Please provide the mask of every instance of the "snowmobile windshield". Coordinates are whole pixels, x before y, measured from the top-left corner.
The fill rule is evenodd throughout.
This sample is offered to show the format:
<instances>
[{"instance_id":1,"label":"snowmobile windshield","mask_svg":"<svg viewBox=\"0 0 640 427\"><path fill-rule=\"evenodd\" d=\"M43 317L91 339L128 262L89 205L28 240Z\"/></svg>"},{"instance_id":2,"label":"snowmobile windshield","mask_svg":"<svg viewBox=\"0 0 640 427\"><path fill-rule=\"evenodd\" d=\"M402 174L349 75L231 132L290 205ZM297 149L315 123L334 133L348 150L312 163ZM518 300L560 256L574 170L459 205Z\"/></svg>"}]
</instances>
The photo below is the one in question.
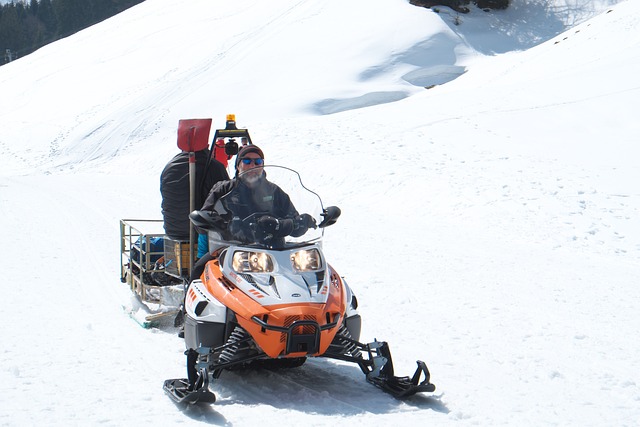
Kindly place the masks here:
<instances>
[{"instance_id":1,"label":"snowmobile windshield","mask_svg":"<svg viewBox=\"0 0 640 427\"><path fill-rule=\"evenodd\" d=\"M221 244L228 243L239 243L245 245L274 248L289 248L320 240L324 230L316 226L322 222L323 205L319 196L304 186L298 173L286 167L265 165L256 165L256 167L238 175L231 190L220 198L214 208L216 212L224 221L226 229L219 233L210 233L210 242Z\"/></svg>"}]
</instances>

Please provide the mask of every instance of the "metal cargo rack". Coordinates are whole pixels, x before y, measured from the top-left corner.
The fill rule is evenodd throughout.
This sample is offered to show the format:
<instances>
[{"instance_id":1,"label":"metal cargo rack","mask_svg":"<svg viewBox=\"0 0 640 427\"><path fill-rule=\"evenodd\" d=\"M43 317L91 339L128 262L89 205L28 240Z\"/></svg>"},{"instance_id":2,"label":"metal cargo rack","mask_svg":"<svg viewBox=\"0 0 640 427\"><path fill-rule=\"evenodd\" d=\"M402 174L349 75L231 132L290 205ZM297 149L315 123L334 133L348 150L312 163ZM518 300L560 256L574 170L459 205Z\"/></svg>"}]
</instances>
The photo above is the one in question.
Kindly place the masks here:
<instances>
[{"instance_id":1,"label":"metal cargo rack","mask_svg":"<svg viewBox=\"0 0 640 427\"><path fill-rule=\"evenodd\" d=\"M121 281L128 284L132 292L151 309L160 310L159 314L169 314L164 312L166 308L173 309L169 312L173 314L182 302L184 294L184 284L178 278L167 275L165 270L163 261L165 256L164 249L154 251L152 247L152 239L161 238L166 242L166 237L163 231L163 220L125 219L120 219L120 243ZM132 257L132 251L134 247L139 255ZM153 278L161 278L164 283L160 284ZM160 307L149 306L149 304Z\"/></svg>"}]
</instances>

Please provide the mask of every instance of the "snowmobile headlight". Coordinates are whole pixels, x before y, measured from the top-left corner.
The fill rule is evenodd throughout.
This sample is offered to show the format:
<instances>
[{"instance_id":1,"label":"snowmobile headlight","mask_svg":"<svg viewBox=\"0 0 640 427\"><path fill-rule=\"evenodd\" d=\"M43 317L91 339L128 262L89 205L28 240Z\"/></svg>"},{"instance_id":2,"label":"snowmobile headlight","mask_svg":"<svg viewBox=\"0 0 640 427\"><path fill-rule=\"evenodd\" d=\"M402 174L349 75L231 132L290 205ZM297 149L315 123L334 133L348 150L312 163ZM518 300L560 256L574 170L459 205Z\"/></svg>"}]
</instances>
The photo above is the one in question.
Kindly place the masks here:
<instances>
[{"instance_id":1,"label":"snowmobile headlight","mask_svg":"<svg viewBox=\"0 0 640 427\"><path fill-rule=\"evenodd\" d=\"M239 273L266 273L273 272L274 268L274 262L269 254L262 252L240 251L236 251L233 255L232 266L235 271Z\"/></svg>"},{"instance_id":2,"label":"snowmobile headlight","mask_svg":"<svg viewBox=\"0 0 640 427\"><path fill-rule=\"evenodd\" d=\"M322 267L322 261L320 253L317 249L313 249L303 250L295 252L291 255L291 259L292 265L295 271L300 272L307 272L320 270Z\"/></svg>"}]
</instances>

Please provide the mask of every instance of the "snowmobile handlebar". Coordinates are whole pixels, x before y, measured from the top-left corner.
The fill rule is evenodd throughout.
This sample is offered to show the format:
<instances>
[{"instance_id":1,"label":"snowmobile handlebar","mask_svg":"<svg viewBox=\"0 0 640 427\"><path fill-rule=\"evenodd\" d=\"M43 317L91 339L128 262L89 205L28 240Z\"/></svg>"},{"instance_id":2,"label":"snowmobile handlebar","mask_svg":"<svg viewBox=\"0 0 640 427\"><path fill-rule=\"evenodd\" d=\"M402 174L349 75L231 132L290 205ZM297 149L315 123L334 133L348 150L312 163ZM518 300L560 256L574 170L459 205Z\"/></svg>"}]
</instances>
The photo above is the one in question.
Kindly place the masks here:
<instances>
[{"instance_id":1,"label":"snowmobile handlebar","mask_svg":"<svg viewBox=\"0 0 640 427\"><path fill-rule=\"evenodd\" d=\"M316 220L310 215L305 213L293 218L277 218L264 212L256 212L243 219L236 217L227 222L216 213L208 211L193 211L189 216L192 223L200 230L228 232L233 240L247 241L268 244L275 239L290 236L299 236L305 234L307 230L325 227L334 223L340 212L339 208L331 207L322 214L324 218L320 225L316 224Z\"/></svg>"},{"instance_id":2,"label":"snowmobile handlebar","mask_svg":"<svg viewBox=\"0 0 640 427\"><path fill-rule=\"evenodd\" d=\"M335 223L341 214L341 210L336 206L329 206L323 210L323 212L321 215L323 218L322 222L317 226L320 228L324 228L331 225L335 224Z\"/></svg>"}]
</instances>

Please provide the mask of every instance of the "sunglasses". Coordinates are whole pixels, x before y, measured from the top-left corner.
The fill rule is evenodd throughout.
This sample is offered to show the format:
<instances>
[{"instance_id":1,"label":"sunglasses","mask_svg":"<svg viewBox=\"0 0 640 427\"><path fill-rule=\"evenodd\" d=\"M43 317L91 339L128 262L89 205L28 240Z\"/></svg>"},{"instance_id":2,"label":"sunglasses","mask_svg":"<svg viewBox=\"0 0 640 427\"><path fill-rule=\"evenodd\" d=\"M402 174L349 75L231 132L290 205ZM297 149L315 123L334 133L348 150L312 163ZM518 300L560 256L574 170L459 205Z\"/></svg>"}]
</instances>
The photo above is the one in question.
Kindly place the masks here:
<instances>
[{"instance_id":1,"label":"sunglasses","mask_svg":"<svg viewBox=\"0 0 640 427\"><path fill-rule=\"evenodd\" d=\"M245 165L249 165L252 163L253 163L258 166L260 166L264 164L264 159L260 158L244 158L240 161Z\"/></svg>"}]
</instances>

